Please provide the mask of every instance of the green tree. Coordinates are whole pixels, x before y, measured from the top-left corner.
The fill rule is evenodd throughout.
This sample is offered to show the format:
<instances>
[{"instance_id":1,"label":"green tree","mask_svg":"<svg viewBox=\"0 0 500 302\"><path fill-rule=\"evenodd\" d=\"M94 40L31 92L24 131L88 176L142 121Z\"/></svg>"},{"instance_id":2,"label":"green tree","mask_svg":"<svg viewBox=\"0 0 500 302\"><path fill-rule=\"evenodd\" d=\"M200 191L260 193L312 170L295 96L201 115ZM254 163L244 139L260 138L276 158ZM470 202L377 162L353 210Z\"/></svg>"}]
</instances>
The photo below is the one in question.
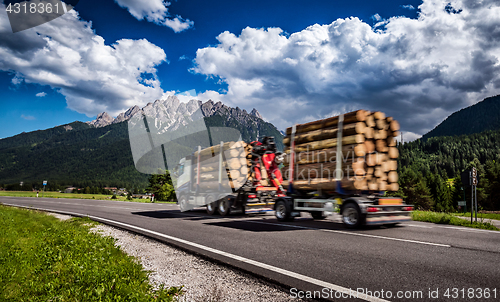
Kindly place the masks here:
<instances>
[{"instance_id":1,"label":"green tree","mask_svg":"<svg viewBox=\"0 0 500 302\"><path fill-rule=\"evenodd\" d=\"M155 195L155 200L164 201L175 201L176 197L171 177L169 171L164 171L166 172L158 171L161 173L152 175L149 179L149 183L148 190Z\"/></svg>"}]
</instances>

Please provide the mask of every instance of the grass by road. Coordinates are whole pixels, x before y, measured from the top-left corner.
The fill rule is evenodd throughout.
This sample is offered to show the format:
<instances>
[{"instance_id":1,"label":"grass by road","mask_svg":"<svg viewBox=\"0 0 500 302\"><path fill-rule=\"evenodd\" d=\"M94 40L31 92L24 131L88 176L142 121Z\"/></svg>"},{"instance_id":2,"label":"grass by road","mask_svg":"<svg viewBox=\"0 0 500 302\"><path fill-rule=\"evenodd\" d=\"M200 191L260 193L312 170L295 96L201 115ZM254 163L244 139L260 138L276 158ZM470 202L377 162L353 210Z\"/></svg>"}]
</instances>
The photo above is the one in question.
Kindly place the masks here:
<instances>
[{"instance_id":1,"label":"grass by road","mask_svg":"<svg viewBox=\"0 0 500 302\"><path fill-rule=\"evenodd\" d=\"M108 200L112 199L112 195L95 194L87 194L67 193L51 192L45 191L43 197L47 198L61 198L84 199ZM36 198L37 196L36 192L28 191L0 191L0 196L23 197L32 197ZM124 196L118 196L118 194L114 200L127 201L146 203L148 203L151 201L148 199L135 199L129 200ZM173 202L161 202L155 201L155 203L175 203ZM39 197L42 197L42 196L42 192L39 192Z\"/></svg>"},{"instance_id":2,"label":"grass by road","mask_svg":"<svg viewBox=\"0 0 500 302\"><path fill-rule=\"evenodd\" d=\"M481 213L479 211L477 215L478 219L491 219L500 220L500 214L488 213ZM453 215L465 217L471 218L471 213L469 212L465 213L453 213ZM475 218L475 214L474 212L474 216Z\"/></svg>"},{"instance_id":3,"label":"grass by road","mask_svg":"<svg viewBox=\"0 0 500 302\"><path fill-rule=\"evenodd\" d=\"M416 221L430 222L440 224L445 224L476 228L483 229L500 231L500 229L496 227L490 223L486 222L475 222L471 223L470 221L457 217L454 215L445 213L441 213L426 211L413 211L412 215L412 219Z\"/></svg>"},{"instance_id":4,"label":"grass by road","mask_svg":"<svg viewBox=\"0 0 500 302\"><path fill-rule=\"evenodd\" d=\"M181 288L174 288L154 290L148 281L148 274L134 258L125 254L118 248L114 246L114 239L90 233L89 229L94 222L87 219L76 218L66 221L60 221L56 218L40 212L9 207L0 205L0 228L3 232L0 241L0 301L174 301L182 292Z\"/></svg>"}]
</instances>

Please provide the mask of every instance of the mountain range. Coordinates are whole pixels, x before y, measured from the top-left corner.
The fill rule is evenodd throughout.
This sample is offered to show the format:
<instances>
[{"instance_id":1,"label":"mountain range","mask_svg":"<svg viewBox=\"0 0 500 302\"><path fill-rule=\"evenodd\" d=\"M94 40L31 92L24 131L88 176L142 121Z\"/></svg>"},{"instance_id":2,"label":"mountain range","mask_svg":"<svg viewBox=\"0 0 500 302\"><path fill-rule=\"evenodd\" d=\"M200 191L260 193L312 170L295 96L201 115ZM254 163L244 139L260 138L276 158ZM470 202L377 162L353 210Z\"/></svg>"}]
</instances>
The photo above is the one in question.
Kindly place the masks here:
<instances>
[{"instance_id":1,"label":"mountain range","mask_svg":"<svg viewBox=\"0 0 500 302\"><path fill-rule=\"evenodd\" d=\"M275 136L279 148L283 148L282 141L283 135L271 124L263 120L259 112L254 109L249 113L237 107L233 108L218 102L208 101L204 103L194 100L184 103L180 102L177 97L171 96L164 100L157 100L141 108L134 106L114 118L105 112L99 114L95 120L88 122L75 122L45 130L24 133L0 140L0 187L4 184L37 183L39 188L42 180L48 180L49 185L58 186L95 186L146 187L148 175L140 173L135 169L130 146L127 121L134 115L141 111L146 115L153 118L156 126L163 131L175 130L200 109L207 127L230 127L239 130L244 141L250 142L262 136Z\"/></svg>"},{"instance_id":2,"label":"mountain range","mask_svg":"<svg viewBox=\"0 0 500 302\"><path fill-rule=\"evenodd\" d=\"M445 136L452 136L478 133L489 130L500 130L500 95L497 96L490 97L473 105L462 109L452 114L432 130L423 136L422 139L426 140L432 137Z\"/></svg>"}]
</instances>

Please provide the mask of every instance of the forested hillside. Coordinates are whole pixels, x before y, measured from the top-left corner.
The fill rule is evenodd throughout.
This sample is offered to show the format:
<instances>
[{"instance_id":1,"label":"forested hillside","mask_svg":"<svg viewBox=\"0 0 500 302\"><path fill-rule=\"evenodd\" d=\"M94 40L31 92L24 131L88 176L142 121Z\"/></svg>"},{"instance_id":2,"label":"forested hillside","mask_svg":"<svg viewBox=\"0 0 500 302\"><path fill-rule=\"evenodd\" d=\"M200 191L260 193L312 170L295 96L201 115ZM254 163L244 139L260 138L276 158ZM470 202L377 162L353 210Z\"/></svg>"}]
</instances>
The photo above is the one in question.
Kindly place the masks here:
<instances>
[{"instance_id":1,"label":"forested hillside","mask_svg":"<svg viewBox=\"0 0 500 302\"><path fill-rule=\"evenodd\" d=\"M424 209L432 209L440 211L450 211L457 208L457 201L464 199L464 191L466 200L470 202L470 188L462 186L460 173L475 166L478 170L480 179L478 187L478 204L485 209L500 210L500 131L486 131L482 133L449 137L436 137L425 140L421 139L398 146L400 153L399 161L400 189L397 194L406 198L406 201Z\"/></svg>"},{"instance_id":2,"label":"forested hillside","mask_svg":"<svg viewBox=\"0 0 500 302\"><path fill-rule=\"evenodd\" d=\"M489 130L500 130L500 95L498 96L490 97L476 104L456 112L451 115L431 131L423 136L424 141L425 140L432 137L445 136L449 136L479 133Z\"/></svg>"},{"instance_id":3,"label":"forested hillside","mask_svg":"<svg viewBox=\"0 0 500 302\"><path fill-rule=\"evenodd\" d=\"M132 188L147 188L149 175L140 173L135 169L129 142L127 121L102 127L96 128L80 122L75 122L68 125L61 126L50 129L21 134L13 137L0 140L0 187L7 185L13 189L20 189L20 182L24 181L24 190L33 187L41 188L42 180L48 180L48 189L61 189L67 186L88 187L104 187L108 186ZM249 126L244 126L228 116L216 114L205 118L206 126L219 127L226 126L238 129L242 134L242 138L247 141L254 140L257 135L274 135L281 144L282 135L273 125L261 120Z\"/></svg>"}]
</instances>

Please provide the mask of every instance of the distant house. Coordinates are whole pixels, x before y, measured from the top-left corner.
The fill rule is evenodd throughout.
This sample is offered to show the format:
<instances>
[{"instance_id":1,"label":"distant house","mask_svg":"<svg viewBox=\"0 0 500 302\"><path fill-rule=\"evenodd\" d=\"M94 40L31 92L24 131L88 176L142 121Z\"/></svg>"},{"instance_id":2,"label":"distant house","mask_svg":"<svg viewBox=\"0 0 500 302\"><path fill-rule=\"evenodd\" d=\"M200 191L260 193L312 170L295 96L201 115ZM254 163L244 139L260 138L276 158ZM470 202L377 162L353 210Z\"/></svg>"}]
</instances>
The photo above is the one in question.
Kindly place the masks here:
<instances>
[{"instance_id":1,"label":"distant house","mask_svg":"<svg viewBox=\"0 0 500 302\"><path fill-rule=\"evenodd\" d=\"M64 193L74 193L72 192L78 188L73 187L69 187L65 189Z\"/></svg>"},{"instance_id":2,"label":"distant house","mask_svg":"<svg viewBox=\"0 0 500 302\"><path fill-rule=\"evenodd\" d=\"M119 189L116 187L106 187L103 189L110 191L114 193L117 193L115 192Z\"/></svg>"}]
</instances>

